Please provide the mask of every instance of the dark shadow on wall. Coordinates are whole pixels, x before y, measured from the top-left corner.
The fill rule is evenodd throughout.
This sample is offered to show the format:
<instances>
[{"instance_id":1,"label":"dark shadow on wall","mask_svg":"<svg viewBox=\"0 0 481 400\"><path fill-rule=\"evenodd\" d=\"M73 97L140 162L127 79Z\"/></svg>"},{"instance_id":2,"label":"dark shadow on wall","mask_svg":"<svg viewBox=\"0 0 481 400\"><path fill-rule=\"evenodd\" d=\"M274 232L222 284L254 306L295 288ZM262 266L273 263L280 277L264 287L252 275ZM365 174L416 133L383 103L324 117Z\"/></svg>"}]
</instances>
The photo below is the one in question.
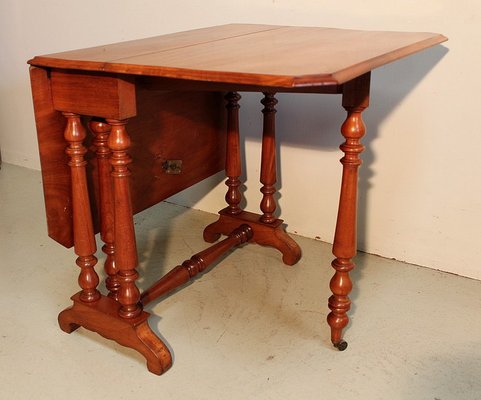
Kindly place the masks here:
<instances>
[{"instance_id":1,"label":"dark shadow on wall","mask_svg":"<svg viewBox=\"0 0 481 400\"><path fill-rule=\"evenodd\" d=\"M370 145L380 136L380 127L384 121L403 100L444 56L449 50L442 46L437 46L396 62L374 70L371 79L371 96L370 107L362 114L368 131L362 141L365 146L362 156L363 164L360 169L359 192L359 207L358 222L359 242L363 244L367 225L365 212L370 185L369 181L374 175L371 166L376 157ZM278 178L277 189L282 192L282 169L292 167L282 164L281 153L281 146L320 150L319 157L322 157L322 151L339 152L339 160L342 156L339 146L343 141L340 128L346 116L346 112L341 106L341 95L289 94L278 94L279 103L277 107L278 112L276 116L277 162ZM241 120L247 120L242 127L241 136L244 146L246 140L260 141L262 129L261 99L263 94L253 93L243 93L241 113ZM331 166L342 171L341 163ZM299 170L299 179L303 179L302 170ZM322 185L322 182L314 182L314 185ZM254 182L259 177L253 177Z\"/></svg>"}]
</instances>

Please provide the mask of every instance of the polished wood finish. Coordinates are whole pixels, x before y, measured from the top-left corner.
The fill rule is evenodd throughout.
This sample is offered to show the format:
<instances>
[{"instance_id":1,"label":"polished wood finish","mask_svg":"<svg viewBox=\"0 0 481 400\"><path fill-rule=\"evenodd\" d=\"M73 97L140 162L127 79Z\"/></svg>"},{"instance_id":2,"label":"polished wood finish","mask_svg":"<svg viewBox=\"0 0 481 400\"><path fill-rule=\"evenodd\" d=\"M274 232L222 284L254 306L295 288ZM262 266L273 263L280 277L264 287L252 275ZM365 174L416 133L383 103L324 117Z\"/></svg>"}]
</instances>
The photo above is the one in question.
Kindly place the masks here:
<instances>
[{"instance_id":1,"label":"polished wood finish","mask_svg":"<svg viewBox=\"0 0 481 400\"><path fill-rule=\"evenodd\" d=\"M264 97L261 101L264 106L262 112L264 116L263 121L263 134L262 143L261 166L260 180L263 185L261 189L263 196L260 205L261 210L263 214L260 218L260 222L271 223L276 220L274 213L277 207L274 195L276 191L275 187L276 179L276 154L275 131L275 107L278 102L273 93L264 93Z\"/></svg>"},{"instance_id":2,"label":"polished wood finish","mask_svg":"<svg viewBox=\"0 0 481 400\"><path fill-rule=\"evenodd\" d=\"M72 297L73 305L60 313L58 319L60 327L64 332L68 333L72 332L81 326L91 331L95 332L108 339L113 340L123 346L134 349L142 354L146 358L148 370L156 375L160 375L169 369L172 364L172 357L167 347L153 332L149 326L147 321L150 314L143 310L137 317L128 319L119 317L120 309L120 303L109 297L103 296L95 303L86 303L80 300L78 293Z\"/></svg>"},{"instance_id":3,"label":"polished wood finish","mask_svg":"<svg viewBox=\"0 0 481 400\"><path fill-rule=\"evenodd\" d=\"M281 252L285 264L294 265L301 257L301 249L284 229L282 220L275 218L276 149L275 138L275 93L285 92L342 94L342 104L348 114L341 131L346 141L341 145L343 170L338 215L333 248L335 273L330 283L332 294L328 302L332 344L342 351L347 347L342 331L347 326L352 282L349 273L354 267L353 258L356 254L357 180L363 146L360 142L365 130L361 115L369 100L370 70L444 41L445 36L429 33L376 32L322 28L232 24L122 43L37 57L29 61L45 197L49 235L66 247L73 246L81 269L79 280L81 291L72 297L73 305L59 314L60 328L69 333L82 326L145 355L150 372L161 374L171 366L172 358L166 346L149 328L144 305L184 284L238 245L248 242L274 247ZM137 285L137 255L133 215L225 168L227 177L227 207L219 212L219 219L204 229L204 240L215 243L223 234L228 237L180 264L141 295ZM239 131L239 94L241 90L263 92L264 117L261 170L262 194L261 215L241 210L241 165ZM97 288L99 279L95 271L95 232L99 232L104 243L107 296L101 295ZM87 122L93 135L88 135L84 127Z\"/></svg>"},{"instance_id":4,"label":"polished wood finish","mask_svg":"<svg viewBox=\"0 0 481 400\"><path fill-rule=\"evenodd\" d=\"M129 119L129 130L132 141L130 153L135 161L130 168L132 172L131 186L133 212L137 213L222 170L225 162L225 111L222 93L184 90L175 92L137 85L136 94L137 116ZM32 67L30 70L44 191L46 213L49 236L66 247L73 247L71 181L64 140L65 117L53 107L50 72L42 68ZM99 182L96 158L87 152L86 156L89 163L86 169L95 232L99 232L100 226ZM168 159L179 159L183 161L181 175L168 175L162 167ZM177 143L196 143L195 148L188 146L178 147ZM77 102L85 101L81 96ZM88 134L86 142L91 140Z\"/></svg>"},{"instance_id":5,"label":"polished wood finish","mask_svg":"<svg viewBox=\"0 0 481 400\"><path fill-rule=\"evenodd\" d=\"M239 179L241 175L240 144L239 131L239 105L238 103L241 97L237 92L230 92L224 97L227 101L227 132L226 163L225 168L227 179L225 183L228 187L225 199L228 205L227 212L232 215L238 214L242 211L239 205L242 199L239 187L241 183Z\"/></svg>"},{"instance_id":6,"label":"polished wood finish","mask_svg":"<svg viewBox=\"0 0 481 400\"><path fill-rule=\"evenodd\" d=\"M265 106L263 110L264 115L262 153L261 176L263 198L261 204L262 215L252 213L244 211L239 207L241 196L239 189L240 183L239 178L241 174L239 132L238 114L240 95L234 92L230 92L226 95L228 116L227 125L227 140L226 173L227 177L226 184L229 188L226 197L227 207L219 212L219 219L205 228L203 235L205 241L212 243L218 240L221 235L227 235L240 224L248 224L253 231L251 242L266 246L274 247L282 253L283 262L288 265L295 265L301 257L301 250L297 243L290 237L282 226L283 220L277 219L273 213L276 207L274 196L276 179L275 142L275 105L277 101L272 93L266 93L261 103Z\"/></svg>"},{"instance_id":7,"label":"polished wood finish","mask_svg":"<svg viewBox=\"0 0 481 400\"><path fill-rule=\"evenodd\" d=\"M264 223L260 221L260 215L255 213L244 211L236 215L231 215L227 208L219 211L219 219L205 228L203 235L205 241L212 243L219 239L220 235L227 235L234 229L241 224L246 224L250 226L253 232L252 238L250 242L265 246L273 247L280 251L282 255L282 261L287 265L293 265L297 263L301 256L301 250L299 246L286 232L283 226L283 220L277 219L270 223Z\"/></svg>"},{"instance_id":8,"label":"polished wood finish","mask_svg":"<svg viewBox=\"0 0 481 400\"><path fill-rule=\"evenodd\" d=\"M110 152L108 145L108 140L111 128L109 124L101 120L96 119L92 119L89 124L90 129L93 133L95 137L93 144L95 145L97 161L99 188L100 228L100 232L101 238L104 243L102 250L107 256L105 261L104 268L107 275L106 282L106 286L109 292L109 296L118 301L118 292L120 288L120 283L117 276L118 271L115 263L114 252L115 254L114 237L114 201L111 177Z\"/></svg>"},{"instance_id":9,"label":"polished wood finish","mask_svg":"<svg viewBox=\"0 0 481 400\"><path fill-rule=\"evenodd\" d=\"M93 302L99 300L100 294L97 289L99 282L99 278L94 269L98 259L94 256L96 249L96 245L93 228L85 168L87 163L83 157L87 151L83 144L86 137L85 129L82 124L79 115L67 112L63 114L67 120L64 136L68 144L66 152L70 159L68 163L71 169L72 191L73 225L74 247L75 252L78 256L76 263L81 269L78 281L82 290L79 297L82 302Z\"/></svg>"},{"instance_id":10,"label":"polished wood finish","mask_svg":"<svg viewBox=\"0 0 481 400\"><path fill-rule=\"evenodd\" d=\"M361 114L369 105L370 73L367 73L344 85L342 104L348 114L346 119L341 128L341 132L345 139L340 148L345 154L341 161L343 168L339 206L333 249L333 253L336 257L331 265L336 271L330 282L330 288L333 294L329 299L328 306L331 311L327 318L328 323L331 328L331 339L333 344L341 350L347 348L347 343L342 338L342 331L347 325L349 320L347 313L350 308L351 302L348 296L352 289L352 282L348 273L355 267L352 258L356 255L357 239L357 200L358 170L361 163L360 154L365 147L359 142L365 133L365 128Z\"/></svg>"},{"instance_id":11,"label":"polished wood finish","mask_svg":"<svg viewBox=\"0 0 481 400\"><path fill-rule=\"evenodd\" d=\"M252 85L292 87L334 85L344 83L380 66L445 41L445 36L432 33L380 32L327 28L233 24L219 26L136 41L37 57L29 61L33 65L117 73L146 75L214 82L222 82Z\"/></svg>"},{"instance_id":12,"label":"polished wood finish","mask_svg":"<svg viewBox=\"0 0 481 400\"><path fill-rule=\"evenodd\" d=\"M245 243L251 239L253 235L253 231L249 225L244 224L235 229L223 240L208 248L201 252L196 254L173 269L148 289L141 294L141 302L144 306L157 298L165 295L192 279L200 273L204 272L210 265L224 255L234 247Z\"/></svg>"},{"instance_id":13,"label":"polished wood finish","mask_svg":"<svg viewBox=\"0 0 481 400\"><path fill-rule=\"evenodd\" d=\"M118 270L118 278L120 285L118 292L118 301L121 305L119 315L125 318L135 318L141 313L142 308L139 302L140 298L140 292L135 282L138 277L136 269L138 262L129 183L130 172L127 166L132 162L128 152L131 143L125 127L127 121L107 119L107 123L112 126L107 145L111 153L110 162L112 166L113 189L115 206L114 211L114 241L116 245L115 254L115 263Z\"/></svg>"},{"instance_id":14,"label":"polished wood finish","mask_svg":"<svg viewBox=\"0 0 481 400\"><path fill-rule=\"evenodd\" d=\"M135 86L133 79L129 77L120 77L114 74L104 74L64 70L55 70L51 72L52 97L55 109L63 111L74 112L83 115L94 115L98 117L117 119L126 119L136 115Z\"/></svg>"},{"instance_id":15,"label":"polished wood finish","mask_svg":"<svg viewBox=\"0 0 481 400\"><path fill-rule=\"evenodd\" d=\"M31 85L40 158L47 224L49 236L64 246L69 248L73 246L72 202L70 168L67 163L69 158L65 152L64 130L65 126L65 119L61 113L55 109L53 105L49 74L46 69L34 67L30 67L30 73Z\"/></svg>"},{"instance_id":16,"label":"polished wood finish","mask_svg":"<svg viewBox=\"0 0 481 400\"><path fill-rule=\"evenodd\" d=\"M35 57L35 60L45 58L47 59L54 58L56 62L65 61L69 60L68 66L71 66L70 62L78 61L78 65L74 66L74 68L85 70L85 60L96 61L103 64L110 63L114 60L127 56L137 56L143 54L161 52L183 47L188 47L199 44L255 33L275 29L279 26L251 24L228 24L220 26L203 28L157 36L153 37L98 46L79 50L66 51L61 53L53 54L46 56ZM57 65L48 65L51 67L62 68Z\"/></svg>"},{"instance_id":17,"label":"polished wood finish","mask_svg":"<svg viewBox=\"0 0 481 400\"><path fill-rule=\"evenodd\" d=\"M232 92L265 92L266 87L262 85L215 82L196 81L171 78L144 76L138 76L136 79L137 87L153 89L183 91L187 90L192 91L209 91ZM322 86L283 87L275 86L269 86L269 90L275 93L305 93L328 94L338 94L342 93L342 85L324 85Z\"/></svg>"},{"instance_id":18,"label":"polished wood finish","mask_svg":"<svg viewBox=\"0 0 481 400\"><path fill-rule=\"evenodd\" d=\"M104 337L136 350L146 357L148 370L159 375L166 371L172 365L172 357L167 347L151 330L147 321L149 314L142 311L140 301L140 293L135 283L138 274L135 269L137 257L128 178L130 174L128 167L131 160L127 152L130 146L130 140L125 127L127 120L92 120L89 125L94 134L100 186L101 236L105 243L103 250L108 254L105 266L108 277L106 283L110 297L103 296L97 291L98 277L93 269L97 259L91 254L96 251L91 218L88 214L88 195L85 168L87 163L82 156L87 152L82 143L86 135L78 114L64 112L67 122L65 138L69 144L67 151L71 158L69 164L72 169L72 184L74 240L75 251L79 256L77 263L82 269L79 281L82 291L72 297L73 305L60 313L58 318L61 329L69 333L81 326L98 333ZM115 250L114 242L118 244Z\"/></svg>"},{"instance_id":19,"label":"polished wood finish","mask_svg":"<svg viewBox=\"0 0 481 400\"><path fill-rule=\"evenodd\" d=\"M129 120L128 128L132 143L130 154L134 161L129 167L132 173L131 186L133 211L137 213L223 170L225 163L225 120L224 93L182 91L176 92L146 89L137 87L137 116ZM167 160L182 160L181 173L176 175L166 173L164 166Z\"/></svg>"}]
</instances>

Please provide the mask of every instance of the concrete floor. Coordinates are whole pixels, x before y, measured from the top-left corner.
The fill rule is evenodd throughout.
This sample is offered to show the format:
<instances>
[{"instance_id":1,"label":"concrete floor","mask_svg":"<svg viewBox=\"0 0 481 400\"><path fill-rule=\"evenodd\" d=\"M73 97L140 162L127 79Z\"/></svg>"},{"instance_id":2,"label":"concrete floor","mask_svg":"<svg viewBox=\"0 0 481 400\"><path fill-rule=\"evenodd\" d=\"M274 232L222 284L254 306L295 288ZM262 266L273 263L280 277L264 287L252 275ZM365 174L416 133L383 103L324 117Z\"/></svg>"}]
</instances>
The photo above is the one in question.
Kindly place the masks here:
<instances>
[{"instance_id":1,"label":"concrete floor","mask_svg":"<svg viewBox=\"0 0 481 400\"><path fill-rule=\"evenodd\" d=\"M481 399L481 282L365 254L357 256L358 268L352 273L355 283L351 322L345 336L350 345L345 352L337 352L330 344L326 317L331 255L328 244L296 236L303 250L303 258L296 267L284 266L275 250L249 245L232 253L211 271L161 302L156 302L147 310L154 314L150 320L151 328L163 337L174 353L173 368L161 377L148 373L139 354L82 329L68 335L59 330L56 320L57 312L70 305L69 296L78 290L76 284L78 269L75 265L73 252L47 238L40 176L38 172L4 164L0 173L0 297L0 399L22 399L256 399L417 399ZM139 284L143 289L166 271L205 247L201 233L204 226L216 219L215 215L164 203L136 216L141 278Z\"/></svg>"}]
</instances>

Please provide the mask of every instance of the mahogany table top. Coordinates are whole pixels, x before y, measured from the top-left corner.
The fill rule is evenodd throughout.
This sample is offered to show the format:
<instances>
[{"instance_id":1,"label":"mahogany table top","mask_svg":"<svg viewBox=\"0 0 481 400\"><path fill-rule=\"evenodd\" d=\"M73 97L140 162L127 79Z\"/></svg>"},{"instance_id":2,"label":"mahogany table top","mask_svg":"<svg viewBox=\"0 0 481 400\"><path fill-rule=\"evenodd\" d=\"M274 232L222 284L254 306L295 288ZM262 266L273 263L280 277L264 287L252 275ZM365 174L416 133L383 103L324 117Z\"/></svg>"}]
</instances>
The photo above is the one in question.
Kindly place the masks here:
<instances>
[{"instance_id":1,"label":"mahogany table top","mask_svg":"<svg viewBox=\"0 0 481 400\"><path fill-rule=\"evenodd\" d=\"M342 84L373 69L448 40L443 35L434 33L349 30L345 29L246 24L228 24L101 46L35 57L29 63L36 66L164 77L192 80L266 86L291 87L304 87Z\"/></svg>"}]
</instances>

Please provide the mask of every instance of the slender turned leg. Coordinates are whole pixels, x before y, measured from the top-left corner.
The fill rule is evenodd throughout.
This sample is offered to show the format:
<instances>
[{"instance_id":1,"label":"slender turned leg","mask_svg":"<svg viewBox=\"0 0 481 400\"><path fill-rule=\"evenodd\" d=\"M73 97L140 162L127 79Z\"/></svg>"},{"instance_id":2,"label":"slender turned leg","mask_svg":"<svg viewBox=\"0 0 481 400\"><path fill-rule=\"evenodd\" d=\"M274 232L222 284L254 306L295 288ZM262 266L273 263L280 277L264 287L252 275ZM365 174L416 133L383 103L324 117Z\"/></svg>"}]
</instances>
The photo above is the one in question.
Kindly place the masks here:
<instances>
[{"instance_id":1,"label":"slender turned leg","mask_svg":"<svg viewBox=\"0 0 481 400\"><path fill-rule=\"evenodd\" d=\"M80 300L84 302L89 303L97 301L100 297L97 287L99 280L98 276L94 269L98 259L94 256L96 249L90 206L86 176L86 163L84 156L87 151L83 144L83 142L86 137L86 132L81 123L80 116L76 114L66 112L62 114L67 118L67 123L64 134L65 140L69 143L66 152L70 158L68 165L71 167L73 222L74 246L75 252L78 256L76 263L81 269L78 281L82 290L80 294Z\"/></svg>"},{"instance_id":2,"label":"slender turned leg","mask_svg":"<svg viewBox=\"0 0 481 400\"><path fill-rule=\"evenodd\" d=\"M265 97L260 101L264 106L262 112L264 116L263 127L262 152L261 163L261 169L260 180L263 185L260 191L264 194L259 207L263 213L260 219L261 222L268 223L273 223L276 219L273 213L276 208L276 203L274 198L276 178L276 160L275 127L275 106L278 102L273 93L264 93Z\"/></svg>"},{"instance_id":3,"label":"slender turned leg","mask_svg":"<svg viewBox=\"0 0 481 400\"><path fill-rule=\"evenodd\" d=\"M101 240L105 243L101 250L107 255L104 267L107 275L106 286L109 292L108 296L118 301L118 292L120 287L120 283L117 276L117 270L114 259L114 209L111 172L111 166L109 161L110 151L107 144L111 127L106 123L100 120L92 119L89 124L90 129L95 136L94 144L96 148L96 152L98 167L99 191L100 204Z\"/></svg>"},{"instance_id":4,"label":"slender turned leg","mask_svg":"<svg viewBox=\"0 0 481 400\"><path fill-rule=\"evenodd\" d=\"M115 263L118 270L118 278L120 285L118 293L118 300L121 305L119 315L124 318L136 318L142 311L140 303L140 293L135 283L138 276L136 269L137 263L137 254L129 182L130 172L128 168L131 159L127 152L130 146L130 140L125 127L127 120L106 120L112 129L107 143L112 154L110 160L112 167L112 172L115 204L114 211L114 242L116 246L115 251Z\"/></svg>"},{"instance_id":5,"label":"slender turned leg","mask_svg":"<svg viewBox=\"0 0 481 400\"><path fill-rule=\"evenodd\" d=\"M342 331L347 325L349 320L347 313L350 308L351 302L348 296L352 288L352 284L349 273L355 266L352 259L356 254L357 240L357 200L358 170L361 163L360 154L364 148L360 141L365 132L365 127L360 114L367 108L369 101L369 92L370 74L368 73L344 84L342 105L347 110L347 117L340 130L346 141L340 147L345 154L341 161L343 169L339 207L333 247L333 253L336 258L332 261L332 266L336 271L330 283L330 288L333 294L329 299L328 304L331 311L327 318L328 323L331 328L331 340L334 346L344 351L348 344L342 339Z\"/></svg>"},{"instance_id":6,"label":"slender turned leg","mask_svg":"<svg viewBox=\"0 0 481 400\"><path fill-rule=\"evenodd\" d=\"M297 243L286 233L282 225L283 220L275 218L273 214L276 208L275 200L273 196L275 192L276 173L275 164L275 132L274 119L276 99L273 94L267 93L262 101L265 107L263 111L264 119L261 178L263 198L261 205L262 215L241 210L239 206L241 195L239 190L241 170L239 148L238 102L241 97L236 93L228 93L226 96L228 113L226 171L227 179L226 183L229 188L226 195L227 207L219 212L220 216L217 221L207 226L204 231L204 240L212 243L219 239L221 234L228 235L241 224L248 224L253 231L251 242L276 248L282 253L283 262L288 265L294 265L301 258L301 250Z\"/></svg>"},{"instance_id":7,"label":"slender turned leg","mask_svg":"<svg viewBox=\"0 0 481 400\"><path fill-rule=\"evenodd\" d=\"M239 206L242 197L239 189L240 183L241 168L240 153L239 124L239 109L240 107L238 103L241 97L237 92L228 92L224 97L227 102L226 106L227 112L227 131L226 150L225 171L227 178L225 182L228 188L225 198L228 206L220 212L230 216L236 216L242 213L242 209ZM203 235L205 241L212 243L218 240L222 234L226 234L226 231L221 229L219 225L220 220L205 228Z\"/></svg>"},{"instance_id":8,"label":"slender turned leg","mask_svg":"<svg viewBox=\"0 0 481 400\"><path fill-rule=\"evenodd\" d=\"M237 92L230 92L224 97L227 101L226 107L228 112L227 121L227 140L226 163L225 168L227 177L226 184L228 188L225 198L228 205L226 212L231 215L235 215L240 214L242 210L239 206L241 199L241 194L239 190L241 170L240 153L239 124L239 109L240 107L238 103L241 97Z\"/></svg>"}]
</instances>

